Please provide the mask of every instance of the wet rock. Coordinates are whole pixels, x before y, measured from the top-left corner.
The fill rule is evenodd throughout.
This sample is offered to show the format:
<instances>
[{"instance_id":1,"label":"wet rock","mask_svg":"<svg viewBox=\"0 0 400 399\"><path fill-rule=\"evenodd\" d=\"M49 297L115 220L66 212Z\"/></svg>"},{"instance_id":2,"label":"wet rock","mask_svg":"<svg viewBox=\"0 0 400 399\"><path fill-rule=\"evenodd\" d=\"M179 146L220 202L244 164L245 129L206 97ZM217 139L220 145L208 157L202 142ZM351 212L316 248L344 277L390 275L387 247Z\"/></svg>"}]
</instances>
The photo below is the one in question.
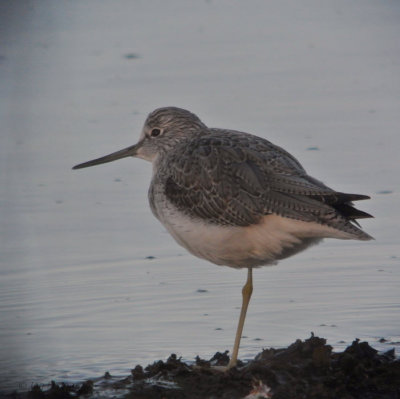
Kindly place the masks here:
<instances>
[{"instance_id":1,"label":"wet rock","mask_svg":"<svg viewBox=\"0 0 400 399\"><path fill-rule=\"evenodd\" d=\"M77 392L77 396L88 395L92 394L93 392L93 381L89 380L85 382L84 382L78 390Z\"/></svg>"},{"instance_id":2,"label":"wet rock","mask_svg":"<svg viewBox=\"0 0 400 399\"><path fill-rule=\"evenodd\" d=\"M144 371L142 367L143 366L138 365L133 369L132 368L131 372L133 380L142 380L146 378Z\"/></svg>"},{"instance_id":3,"label":"wet rock","mask_svg":"<svg viewBox=\"0 0 400 399\"><path fill-rule=\"evenodd\" d=\"M50 398L51 399L66 399L74 397L74 392L77 388L73 385L70 385L62 383L60 385L52 381L49 389L45 391L38 385L34 385L29 393L29 398L34 399Z\"/></svg>"},{"instance_id":4,"label":"wet rock","mask_svg":"<svg viewBox=\"0 0 400 399\"><path fill-rule=\"evenodd\" d=\"M228 351L223 352L225 353L216 352L212 358L210 359L209 364L212 366L226 366L229 362L230 358L228 354L230 352Z\"/></svg>"},{"instance_id":5,"label":"wet rock","mask_svg":"<svg viewBox=\"0 0 400 399\"><path fill-rule=\"evenodd\" d=\"M107 371L106 371L103 378L106 379L111 379L111 374Z\"/></svg>"}]
</instances>

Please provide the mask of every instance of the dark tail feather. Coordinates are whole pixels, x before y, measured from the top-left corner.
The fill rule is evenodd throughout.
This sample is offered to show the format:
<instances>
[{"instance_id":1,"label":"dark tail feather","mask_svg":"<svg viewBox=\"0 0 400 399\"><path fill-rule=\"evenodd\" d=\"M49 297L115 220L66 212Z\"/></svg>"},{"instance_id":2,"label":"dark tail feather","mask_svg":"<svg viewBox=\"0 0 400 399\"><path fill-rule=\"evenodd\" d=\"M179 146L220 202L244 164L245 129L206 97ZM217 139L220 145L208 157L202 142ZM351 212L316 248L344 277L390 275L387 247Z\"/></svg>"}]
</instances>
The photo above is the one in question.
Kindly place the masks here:
<instances>
[{"instance_id":1,"label":"dark tail feather","mask_svg":"<svg viewBox=\"0 0 400 399\"><path fill-rule=\"evenodd\" d=\"M356 194L350 194L339 192L334 192L335 191L322 195L310 196L321 201L329 205L335 209L343 216L353 221L356 219L372 218L373 216L369 214L354 207L352 201L354 201L370 199L370 197L366 195Z\"/></svg>"},{"instance_id":2,"label":"dark tail feather","mask_svg":"<svg viewBox=\"0 0 400 399\"><path fill-rule=\"evenodd\" d=\"M352 201L365 200L370 199L370 197L366 195L356 194L350 194L338 192L336 192L334 196L335 198L335 203L351 203Z\"/></svg>"},{"instance_id":3,"label":"dark tail feather","mask_svg":"<svg viewBox=\"0 0 400 399\"><path fill-rule=\"evenodd\" d=\"M334 192L330 195L323 196L323 201L338 211L338 213L356 225L360 227L360 226L356 219L373 218L373 216L369 214L354 207L352 201L354 201L370 199L370 197L366 195L356 194L350 194L339 192Z\"/></svg>"},{"instance_id":4,"label":"dark tail feather","mask_svg":"<svg viewBox=\"0 0 400 399\"><path fill-rule=\"evenodd\" d=\"M310 197L330 205L334 206L338 204L351 204L352 201L354 201L370 199L370 197L366 195L354 194L350 194L332 191L332 192L315 195L310 195Z\"/></svg>"},{"instance_id":5,"label":"dark tail feather","mask_svg":"<svg viewBox=\"0 0 400 399\"><path fill-rule=\"evenodd\" d=\"M369 214L368 213L355 208L351 203L341 203L337 204L333 204L333 207L344 216L352 220L356 219L373 218L373 216Z\"/></svg>"}]
</instances>

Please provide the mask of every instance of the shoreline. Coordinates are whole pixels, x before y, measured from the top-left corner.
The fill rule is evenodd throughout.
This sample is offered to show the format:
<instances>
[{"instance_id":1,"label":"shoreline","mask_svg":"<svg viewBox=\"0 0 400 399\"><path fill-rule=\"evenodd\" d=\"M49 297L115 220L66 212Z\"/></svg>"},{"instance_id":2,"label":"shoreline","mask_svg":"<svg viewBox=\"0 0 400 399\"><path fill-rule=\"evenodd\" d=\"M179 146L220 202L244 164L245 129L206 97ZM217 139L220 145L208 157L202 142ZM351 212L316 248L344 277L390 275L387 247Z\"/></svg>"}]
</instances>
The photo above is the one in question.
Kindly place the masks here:
<instances>
[{"instance_id":1,"label":"shoreline","mask_svg":"<svg viewBox=\"0 0 400 399\"><path fill-rule=\"evenodd\" d=\"M82 397L106 397L153 399L157 398L194 399L218 398L241 399L269 398L276 399L311 399L316 398L339 399L400 399L400 359L396 358L394 348L380 354L366 342L357 339L342 352L333 352L331 346L326 344L326 339L312 336L304 341L299 339L287 347L279 349L265 349L251 360L244 363L240 361L238 367L225 372L217 371L212 367L226 365L229 360L228 353L217 353L209 360L197 358L193 364L186 363L173 354L165 361L159 360L145 367L137 365L127 377L114 377L107 372L102 377L84 382L80 384L51 383L47 390L47 385L35 385L27 392L13 392L5 397L20 399L41 399L45 398L58 399Z\"/></svg>"}]
</instances>

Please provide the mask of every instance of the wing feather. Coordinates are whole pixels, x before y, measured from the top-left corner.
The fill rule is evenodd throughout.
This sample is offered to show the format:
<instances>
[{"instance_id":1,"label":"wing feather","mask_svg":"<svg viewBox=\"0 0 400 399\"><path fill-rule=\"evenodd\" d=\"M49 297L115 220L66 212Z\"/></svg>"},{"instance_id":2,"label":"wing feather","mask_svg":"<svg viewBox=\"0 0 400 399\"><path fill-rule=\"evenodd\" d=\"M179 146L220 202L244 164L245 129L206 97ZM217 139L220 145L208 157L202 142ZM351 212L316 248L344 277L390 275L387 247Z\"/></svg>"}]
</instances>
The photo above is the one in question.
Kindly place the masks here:
<instances>
[{"instance_id":1,"label":"wing feather","mask_svg":"<svg viewBox=\"0 0 400 399\"><path fill-rule=\"evenodd\" d=\"M274 213L284 217L321 223L344 230L360 231L350 220L372 216L353 207L352 201L370 198L363 195L336 192L321 182L308 175L299 162L288 152L264 139L247 134L216 129L211 129L212 134L202 136L182 144L180 150L172 153L158 169L158 178L164 179L165 195L178 209L193 217L204 219L211 223L238 226L246 226L258 223L263 216Z\"/></svg>"}]
</instances>

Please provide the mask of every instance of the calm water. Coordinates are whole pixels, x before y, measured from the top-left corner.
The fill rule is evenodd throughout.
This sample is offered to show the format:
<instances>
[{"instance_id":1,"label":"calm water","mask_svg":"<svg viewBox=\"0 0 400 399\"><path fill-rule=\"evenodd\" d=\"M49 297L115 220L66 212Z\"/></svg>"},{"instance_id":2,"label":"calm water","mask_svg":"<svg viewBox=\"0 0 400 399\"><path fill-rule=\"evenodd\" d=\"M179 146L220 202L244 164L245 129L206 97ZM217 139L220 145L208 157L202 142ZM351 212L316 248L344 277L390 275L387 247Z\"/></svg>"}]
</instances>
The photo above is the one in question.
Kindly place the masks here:
<instances>
[{"instance_id":1,"label":"calm water","mask_svg":"<svg viewBox=\"0 0 400 399\"><path fill-rule=\"evenodd\" d=\"M311 331L326 338L338 350L359 336L381 350L399 347L400 338L399 161L400 90L399 5L394 2L308 0L300 5L295 2L167 2L94 1L66 2L1 2L0 33L1 170L0 181L0 390L24 389L34 383L45 383L51 380L76 381L110 372L124 375L138 363L148 364L173 352L188 360L232 348L246 272L218 267L192 257L179 247L152 216L146 200L152 165L140 160L129 160L81 171L71 171L72 165L135 143L147 113L158 106L175 105L192 109L207 125L245 130L267 138L294 153L310 173L338 190L368 194L374 199L359 204L361 208L377 217L362 224L377 240L372 242L328 241L274 267L255 270L255 288L247 319L239 357L248 359L264 347L289 345L295 338L307 338Z\"/></svg>"}]
</instances>

